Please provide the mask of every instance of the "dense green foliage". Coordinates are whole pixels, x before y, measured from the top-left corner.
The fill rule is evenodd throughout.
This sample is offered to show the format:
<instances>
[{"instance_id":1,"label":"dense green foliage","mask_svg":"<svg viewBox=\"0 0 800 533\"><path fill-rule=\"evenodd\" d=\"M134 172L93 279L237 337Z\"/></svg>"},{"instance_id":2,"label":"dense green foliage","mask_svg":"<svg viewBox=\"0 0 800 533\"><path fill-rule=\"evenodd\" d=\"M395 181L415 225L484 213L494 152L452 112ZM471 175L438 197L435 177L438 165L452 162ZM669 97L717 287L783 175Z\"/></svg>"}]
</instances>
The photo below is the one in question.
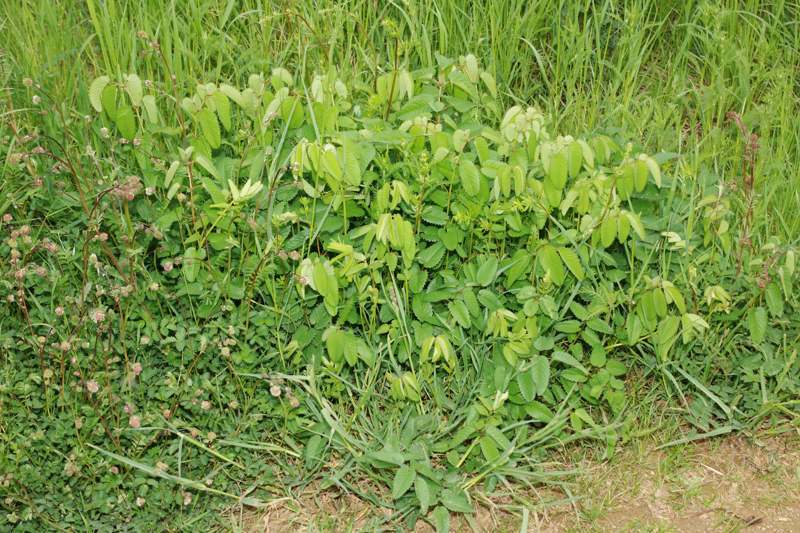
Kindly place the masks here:
<instances>
[{"instance_id":1,"label":"dense green foliage","mask_svg":"<svg viewBox=\"0 0 800 533\"><path fill-rule=\"evenodd\" d=\"M571 115L537 95L498 51L449 59L434 52L449 47L442 35L458 27L454 17L434 31L407 6L380 27L384 58L370 60L371 33L325 26L324 15L275 14L311 27L311 45L265 59L252 47L241 54L225 38L256 38L236 31L251 12L231 1L219 12L217 33L201 39L208 26L193 28L197 54L187 56L177 28L154 26L147 5L127 6L123 20L137 22L138 35L113 28L115 2L85 7L95 31L95 72L58 78L16 47L3 125L0 268L2 376L2 526L96 528L109 523L180 527L213 522L221 505L257 505L315 482L342 488L395 511L391 519L411 525L420 518L444 528L450 512L471 513L476 494L494 495L542 482L560 483L560 473L541 470L549 449L577 440L596 440L609 453L633 432L632 382L643 383L684 417L694 436L727 433L794 413L799 390L796 207L761 177L768 167L749 123L785 120L755 107L726 127L729 94L697 108L717 129L707 142L732 154L717 163L736 172L727 182L705 162L719 155L693 140L694 160L671 137L684 138L637 108L647 97L627 94L634 123L616 125L617 114ZM322 10L347 20L370 20L368 4ZM631 88L634 66L620 62L614 99ZM769 129L767 155L797 149ZM596 6L573 14L610 25L616 18ZM559 82L551 80L540 87L551 98L572 97ZM342 58L365 61L366 70L353 78ZM769 195L778 193L776 221L764 216ZM716 14L708 6L667 15ZM618 44L586 42L613 56ZM618 29L619 41L645 34ZM485 7L491 11L524 7L498 3ZM552 73L571 80L572 64ZM638 15L666 16L650 5Z\"/></svg>"}]
</instances>

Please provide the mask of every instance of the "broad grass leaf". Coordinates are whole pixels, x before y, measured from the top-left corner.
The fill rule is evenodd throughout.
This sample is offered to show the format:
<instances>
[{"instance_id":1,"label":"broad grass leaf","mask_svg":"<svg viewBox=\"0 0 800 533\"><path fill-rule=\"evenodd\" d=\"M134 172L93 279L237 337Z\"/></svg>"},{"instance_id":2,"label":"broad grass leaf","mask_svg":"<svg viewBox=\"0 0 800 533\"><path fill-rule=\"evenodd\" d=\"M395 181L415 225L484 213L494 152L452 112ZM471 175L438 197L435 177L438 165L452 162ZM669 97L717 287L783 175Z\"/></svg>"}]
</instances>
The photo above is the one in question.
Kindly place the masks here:
<instances>
[{"instance_id":1,"label":"broad grass leaf","mask_svg":"<svg viewBox=\"0 0 800 533\"><path fill-rule=\"evenodd\" d=\"M416 470L412 467L408 465L404 465L399 468L395 474L392 486L392 498L396 500L405 494L413 484L416 477Z\"/></svg>"},{"instance_id":2,"label":"broad grass leaf","mask_svg":"<svg viewBox=\"0 0 800 533\"><path fill-rule=\"evenodd\" d=\"M104 90L110 81L108 76L104 75L94 79L89 88L89 99L92 106L98 113L103 111L102 96Z\"/></svg>"},{"instance_id":3,"label":"broad grass leaf","mask_svg":"<svg viewBox=\"0 0 800 533\"><path fill-rule=\"evenodd\" d=\"M316 467L322 460L323 453L325 446L325 441L321 435L312 435L307 442L304 449L304 456L305 468L310 470Z\"/></svg>"}]
</instances>

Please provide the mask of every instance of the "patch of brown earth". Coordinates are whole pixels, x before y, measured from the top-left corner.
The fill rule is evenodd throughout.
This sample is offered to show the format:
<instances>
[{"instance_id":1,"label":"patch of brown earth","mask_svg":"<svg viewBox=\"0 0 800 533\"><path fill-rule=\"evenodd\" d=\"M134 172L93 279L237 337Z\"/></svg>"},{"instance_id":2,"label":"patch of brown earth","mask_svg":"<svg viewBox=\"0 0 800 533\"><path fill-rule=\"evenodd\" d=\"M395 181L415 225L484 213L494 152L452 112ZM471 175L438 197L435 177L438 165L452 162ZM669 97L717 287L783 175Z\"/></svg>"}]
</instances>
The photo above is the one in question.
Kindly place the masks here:
<instances>
[{"instance_id":1,"label":"patch of brown earth","mask_svg":"<svg viewBox=\"0 0 800 533\"><path fill-rule=\"evenodd\" d=\"M574 465L584 472L575 480L572 493L577 502L531 511L527 516L528 531L566 532L609 531L707 532L800 532L800 433L788 436L751 439L739 436L660 450L625 448L611 461L601 462L583 460ZM387 523L390 512L355 497L330 491L303 494L298 500L277 500L265 509L228 516L233 530L268 533L298 530L307 531L354 531L403 530L403 524ZM509 501L483 502L473 517L451 517L451 531L520 531L522 523L520 506ZM427 523L420 521L414 526L414 531L433 531ZM560 495L546 492L530 500L538 501L540 496L556 500Z\"/></svg>"}]
</instances>

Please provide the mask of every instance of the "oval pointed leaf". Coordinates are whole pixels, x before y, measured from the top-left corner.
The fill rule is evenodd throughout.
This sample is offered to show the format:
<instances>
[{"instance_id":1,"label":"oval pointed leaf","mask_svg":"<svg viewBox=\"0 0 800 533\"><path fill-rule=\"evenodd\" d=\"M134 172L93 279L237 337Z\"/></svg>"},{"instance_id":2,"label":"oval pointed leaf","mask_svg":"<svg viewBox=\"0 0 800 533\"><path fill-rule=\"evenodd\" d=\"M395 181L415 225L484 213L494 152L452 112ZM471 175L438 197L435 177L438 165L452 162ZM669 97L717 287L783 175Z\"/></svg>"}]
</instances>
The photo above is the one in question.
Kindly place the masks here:
<instances>
[{"instance_id":1,"label":"oval pointed leaf","mask_svg":"<svg viewBox=\"0 0 800 533\"><path fill-rule=\"evenodd\" d=\"M115 122L122 136L130 140L134 139L136 132L136 128L135 117L130 106L124 105L118 108L116 113Z\"/></svg>"},{"instance_id":2,"label":"oval pointed leaf","mask_svg":"<svg viewBox=\"0 0 800 533\"><path fill-rule=\"evenodd\" d=\"M477 282L482 286L486 287L493 282L496 276L498 267L498 259L494 256L488 256L478 269L476 277Z\"/></svg>"},{"instance_id":3,"label":"oval pointed leaf","mask_svg":"<svg viewBox=\"0 0 800 533\"><path fill-rule=\"evenodd\" d=\"M552 184L560 190L564 188L566 184L567 174L567 159L564 153L558 152L551 156L549 164L549 169L548 176Z\"/></svg>"},{"instance_id":4,"label":"oval pointed leaf","mask_svg":"<svg viewBox=\"0 0 800 533\"><path fill-rule=\"evenodd\" d=\"M209 109L203 109L197 113L195 117L200 125L203 135L205 139L213 149L219 148L221 141L221 134L219 124L215 115Z\"/></svg>"},{"instance_id":5,"label":"oval pointed leaf","mask_svg":"<svg viewBox=\"0 0 800 533\"><path fill-rule=\"evenodd\" d=\"M466 304L461 300L454 300L449 304L448 309L458 324L467 330L471 325L471 321Z\"/></svg>"},{"instance_id":6,"label":"oval pointed leaf","mask_svg":"<svg viewBox=\"0 0 800 533\"><path fill-rule=\"evenodd\" d=\"M443 490L440 496L441 503L448 509L454 512L465 513L470 513L474 510L465 491L456 488L449 488Z\"/></svg>"},{"instance_id":7,"label":"oval pointed leaf","mask_svg":"<svg viewBox=\"0 0 800 533\"><path fill-rule=\"evenodd\" d=\"M749 311L748 321L752 343L759 344L764 341L767 327L767 312L765 308L760 306Z\"/></svg>"},{"instance_id":8,"label":"oval pointed leaf","mask_svg":"<svg viewBox=\"0 0 800 533\"><path fill-rule=\"evenodd\" d=\"M601 242L603 248L606 248L612 244L617 234L617 229L616 217L608 215L603 221L600 228Z\"/></svg>"},{"instance_id":9,"label":"oval pointed leaf","mask_svg":"<svg viewBox=\"0 0 800 533\"><path fill-rule=\"evenodd\" d=\"M584 277L584 271L578 256L574 251L568 248L562 247L557 249L562 260L570 271L578 280L582 280Z\"/></svg>"},{"instance_id":10,"label":"oval pointed leaf","mask_svg":"<svg viewBox=\"0 0 800 533\"><path fill-rule=\"evenodd\" d=\"M434 503L433 491L432 491L429 483L423 476L417 475L414 481L415 494L420 504L422 514L426 514L431 505Z\"/></svg>"},{"instance_id":11,"label":"oval pointed leaf","mask_svg":"<svg viewBox=\"0 0 800 533\"><path fill-rule=\"evenodd\" d=\"M555 248L550 245L546 245L539 251L539 259L542 266L549 275L550 279L557 285L561 285L563 282L566 276L563 263Z\"/></svg>"},{"instance_id":12,"label":"oval pointed leaf","mask_svg":"<svg viewBox=\"0 0 800 533\"><path fill-rule=\"evenodd\" d=\"M464 191L471 196L476 196L480 191L480 174L478 168L471 161L463 159L459 166L459 173Z\"/></svg>"},{"instance_id":13,"label":"oval pointed leaf","mask_svg":"<svg viewBox=\"0 0 800 533\"><path fill-rule=\"evenodd\" d=\"M392 497L396 500L406 493L413 484L416 477L416 471L411 466L405 465L399 468L396 473L393 481L392 490Z\"/></svg>"},{"instance_id":14,"label":"oval pointed leaf","mask_svg":"<svg viewBox=\"0 0 800 533\"><path fill-rule=\"evenodd\" d=\"M134 74L130 74L125 77L125 89L129 96L134 107L139 107L141 104L143 96L142 82L138 75Z\"/></svg>"},{"instance_id":15,"label":"oval pointed leaf","mask_svg":"<svg viewBox=\"0 0 800 533\"><path fill-rule=\"evenodd\" d=\"M104 75L97 78L91 83L89 90L89 97L92 107L98 112L102 112L103 108L101 99L103 91L110 81L109 77Z\"/></svg>"}]
</instances>

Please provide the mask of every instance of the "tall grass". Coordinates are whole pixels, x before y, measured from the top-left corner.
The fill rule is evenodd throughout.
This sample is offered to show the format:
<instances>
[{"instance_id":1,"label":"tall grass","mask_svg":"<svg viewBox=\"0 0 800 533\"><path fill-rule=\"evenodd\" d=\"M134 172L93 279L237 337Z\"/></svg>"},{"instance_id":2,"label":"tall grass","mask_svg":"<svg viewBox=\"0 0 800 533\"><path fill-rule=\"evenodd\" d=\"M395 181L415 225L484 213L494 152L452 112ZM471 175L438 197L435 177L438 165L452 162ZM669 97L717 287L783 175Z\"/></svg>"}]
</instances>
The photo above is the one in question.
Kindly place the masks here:
<instances>
[{"instance_id":1,"label":"tall grass","mask_svg":"<svg viewBox=\"0 0 800 533\"><path fill-rule=\"evenodd\" d=\"M757 180L761 197L756 207L757 229L793 236L799 233L800 135L797 70L800 66L800 8L796 2L752 0L745 1L637 0L632 2L551 0L414 0L385 2L374 0L148 0L137 2L118 0L2 0L2 45L6 85L25 75L35 78L66 103L85 99L88 82L99 73L136 71L145 78L163 70L155 62L166 61L178 84L191 87L198 80L221 78L239 82L253 72L282 64L313 71L335 66L358 78L386 67L394 50L381 21L391 16L403 31L402 59L411 65L422 67L435 64L437 53L453 56L472 51L493 68L509 99L531 100L549 112L563 129L617 128L640 135L647 148L682 153L688 174L708 167L723 179L736 180L741 152L735 129L725 119L729 111L740 113L762 138ZM144 57L139 31L145 31L159 41L164 58Z\"/></svg>"}]
</instances>

